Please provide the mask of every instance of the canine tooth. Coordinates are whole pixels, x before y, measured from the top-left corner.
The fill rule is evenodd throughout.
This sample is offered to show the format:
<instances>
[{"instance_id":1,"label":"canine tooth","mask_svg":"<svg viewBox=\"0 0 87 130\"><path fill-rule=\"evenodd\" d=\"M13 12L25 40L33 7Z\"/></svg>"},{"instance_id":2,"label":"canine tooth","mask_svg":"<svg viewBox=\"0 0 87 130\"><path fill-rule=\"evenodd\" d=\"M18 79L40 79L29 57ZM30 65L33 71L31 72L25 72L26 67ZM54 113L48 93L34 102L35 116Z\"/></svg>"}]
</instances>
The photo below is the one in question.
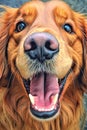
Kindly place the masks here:
<instances>
[{"instance_id":1,"label":"canine tooth","mask_svg":"<svg viewBox=\"0 0 87 130\"><path fill-rule=\"evenodd\" d=\"M35 104L34 97L30 94L29 93L29 97L31 101L32 105L34 105Z\"/></svg>"},{"instance_id":2,"label":"canine tooth","mask_svg":"<svg viewBox=\"0 0 87 130\"><path fill-rule=\"evenodd\" d=\"M32 78L32 76L30 79L31 82Z\"/></svg>"},{"instance_id":3,"label":"canine tooth","mask_svg":"<svg viewBox=\"0 0 87 130\"><path fill-rule=\"evenodd\" d=\"M56 78L57 83L58 82L58 78Z\"/></svg>"},{"instance_id":4,"label":"canine tooth","mask_svg":"<svg viewBox=\"0 0 87 130\"><path fill-rule=\"evenodd\" d=\"M56 94L53 98L53 103L56 104L58 99L58 94Z\"/></svg>"}]
</instances>

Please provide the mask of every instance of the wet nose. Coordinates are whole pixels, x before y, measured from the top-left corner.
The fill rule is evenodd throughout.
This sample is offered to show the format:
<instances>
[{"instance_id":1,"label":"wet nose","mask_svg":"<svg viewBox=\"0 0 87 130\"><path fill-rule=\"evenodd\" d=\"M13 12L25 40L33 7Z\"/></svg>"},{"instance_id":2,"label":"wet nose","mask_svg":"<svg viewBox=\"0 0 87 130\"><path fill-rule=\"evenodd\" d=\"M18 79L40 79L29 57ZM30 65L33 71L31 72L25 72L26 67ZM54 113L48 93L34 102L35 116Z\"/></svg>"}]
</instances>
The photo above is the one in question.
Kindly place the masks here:
<instances>
[{"instance_id":1,"label":"wet nose","mask_svg":"<svg viewBox=\"0 0 87 130\"><path fill-rule=\"evenodd\" d=\"M24 50L27 55L32 59L34 60L36 59L40 61L38 62L42 62L41 63L45 61L46 60L50 60L59 50L59 45L57 39L52 35L48 33L42 32L44 33L36 33L32 34L26 38L25 42L24 43Z\"/></svg>"}]
</instances>

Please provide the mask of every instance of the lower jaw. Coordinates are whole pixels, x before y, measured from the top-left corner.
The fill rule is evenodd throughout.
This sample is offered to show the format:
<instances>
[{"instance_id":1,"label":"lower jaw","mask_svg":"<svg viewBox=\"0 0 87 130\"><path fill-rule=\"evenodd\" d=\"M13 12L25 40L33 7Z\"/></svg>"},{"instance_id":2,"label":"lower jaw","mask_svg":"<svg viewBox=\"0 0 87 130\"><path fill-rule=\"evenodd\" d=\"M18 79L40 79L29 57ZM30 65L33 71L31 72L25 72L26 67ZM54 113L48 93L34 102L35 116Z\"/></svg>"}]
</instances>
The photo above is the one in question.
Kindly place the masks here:
<instances>
[{"instance_id":1,"label":"lower jaw","mask_svg":"<svg viewBox=\"0 0 87 130\"><path fill-rule=\"evenodd\" d=\"M40 111L33 109L30 105L30 113L32 117L36 120L43 121L50 121L58 117L60 110L60 106L57 107L57 108L50 111Z\"/></svg>"}]
</instances>

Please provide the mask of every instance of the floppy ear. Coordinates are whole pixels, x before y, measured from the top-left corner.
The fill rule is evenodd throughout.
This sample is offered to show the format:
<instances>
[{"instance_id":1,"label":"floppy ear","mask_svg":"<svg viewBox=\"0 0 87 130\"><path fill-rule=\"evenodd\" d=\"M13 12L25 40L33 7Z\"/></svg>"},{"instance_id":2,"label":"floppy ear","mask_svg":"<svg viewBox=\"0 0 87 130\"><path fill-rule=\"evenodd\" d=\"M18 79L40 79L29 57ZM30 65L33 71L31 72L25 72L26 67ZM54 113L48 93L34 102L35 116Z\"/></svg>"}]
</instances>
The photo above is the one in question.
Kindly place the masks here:
<instances>
[{"instance_id":1,"label":"floppy ear","mask_svg":"<svg viewBox=\"0 0 87 130\"><path fill-rule=\"evenodd\" d=\"M83 37L82 42L83 40L83 66L80 73L79 80L81 84L81 89L85 92L87 93L87 23L86 18L82 17L81 22L80 20L81 24L81 27L80 25L83 36L82 39Z\"/></svg>"},{"instance_id":2,"label":"floppy ear","mask_svg":"<svg viewBox=\"0 0 87 130\"><path fill-rule=\"evenodd\" d=\"M85 26L84 24L85 30L84 36L85 34L84 39L84 46L83 44L84 51L83 56L84 60L83 64L85 65L83 65L84 69L83 68L84 72L83 70L83 76L82 81L84 86L84 90L87 94L87 21L85 21Z\"/></svg>"},{"instance_id":3,"label":"floppy ear","mask_svg":"<svg viewBox=\"0 0 87 130\"><path fill-rule=\"evenodd\" d=\"M2 76L7 64L6 63L6 57L7 55L6 50L7 52L6 48L8 43L9 37L9 30L13 19L14 15L16 9L7 7L5 6L0 6L1 9L2 7L5 11L0 13L0 80Z\"/></svg>"},{"instance_id":4,"label":"floppy ear","mask_svg":"<svg viewBox=\"0 0 87 130\"><path fill-rule=\"evenodd\" d=\"M4 17L1 16L0 19L0 78L2 77L5 67L5 63L6 65L5 61L6 62L5 59L5 58L6 44L8 40L8 27L4 20Z\"/></svg>"}]
</instances>

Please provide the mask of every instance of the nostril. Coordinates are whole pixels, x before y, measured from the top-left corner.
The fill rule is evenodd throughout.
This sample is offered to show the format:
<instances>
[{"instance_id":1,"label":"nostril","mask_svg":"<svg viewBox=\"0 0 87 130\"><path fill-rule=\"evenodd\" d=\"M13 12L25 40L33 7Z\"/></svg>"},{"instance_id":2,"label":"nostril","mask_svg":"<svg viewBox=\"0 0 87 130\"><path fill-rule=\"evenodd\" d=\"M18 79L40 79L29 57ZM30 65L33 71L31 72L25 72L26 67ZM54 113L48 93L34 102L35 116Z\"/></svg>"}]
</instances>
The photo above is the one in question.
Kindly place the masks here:
<instances>
[{"instance_id":1,"label":"nostril","mask_svg":"<svg viewBox=\"0 0 87 130\"><path fill-rule=\"evenodd\" d=\"M35 50L37 47L36 43L34 39L29 40L27 39L24 44L24 50L25 52L33 50Z\"/></svg>"},{"instance_id":2,"label":"nostril","mask_svg":"<svg viewBox=\"0 0 87 130\"><path fill-rule=\"evenodd\" d=\"M36 59L37 51L37 44L35 40L36 39L31 39L29 38L31 37L27 38L24 44L24 50L27 55L32 59Z\"/></svg>"},{"instance_id":3,"label":"nostril","mask_svg":"<svg viewBox=\"0 0 87 130\"><path fill-rule=\"evenodd\" d=\"M45 44L45 46L48 50L52 50L53 51L55 49L51 48L51 41L49 40L47 40Z\"/></svg>"},{"instance_id":4,"label":"nostril","mask_svg":"<svg viewBox=\"0 0 87 130\"><path fill-rule=\"evenodd\" d=\"M30 44L31 47L30 50L35 50L37 47L36 43L34 39L31 39Z\"/></svg>"},{"instance_id":5,"label":"nostril","mask_svg":"<svg viewBox=\"0 0 87 130\"><path fill-rule=\"evenodd\" d=\"M45 48L49 50L50 51L54 51L58 50L58 42L54 41L49 39L49 41L48 39L45 43Z\"/></svg>"}]
</instances>

